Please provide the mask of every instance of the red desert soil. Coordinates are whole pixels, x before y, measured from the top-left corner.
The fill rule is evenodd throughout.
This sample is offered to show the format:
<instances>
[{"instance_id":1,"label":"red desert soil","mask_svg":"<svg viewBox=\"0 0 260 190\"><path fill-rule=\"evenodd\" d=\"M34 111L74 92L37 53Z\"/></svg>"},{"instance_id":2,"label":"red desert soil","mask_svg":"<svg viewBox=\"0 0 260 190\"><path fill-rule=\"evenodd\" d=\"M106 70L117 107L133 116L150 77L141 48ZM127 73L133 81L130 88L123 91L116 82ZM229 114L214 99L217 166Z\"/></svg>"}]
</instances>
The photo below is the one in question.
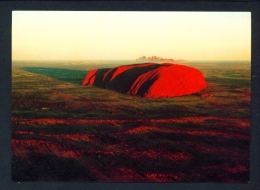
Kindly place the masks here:
<instances>
[{"instance_id":1,"label":"red desert soil","mask_svg":"<svg viewBox=\"0 0 260 190\"><path fill-rule=\"evenodd\" d=\"M103 72L98 72L98 69L91 70L86 76L81 85L103 87L131 95L136 95L147 98L166 98L187 95L199 92L207 87L203 74L197 69L187 66L177 64L165 63L161 64L151 63L145 63L141 64L136 64L116 67ZM96 81L102 78L101 83Z\"/></svg>"},{"instance_id":2,"label":"red desert soil","mask_svg":"<svg viewBox=\"0 0 260 190\"><path fill-rule=\"evenodd\" d=\"M80 119L72 118L68 119L46 118L29 119L12 117L12 122L13 124L26 125L34 125L43 124L47 125L60 124L84 124L88 123L91 124L108 123L115 124L120 123L131 122L135 122L144 121L141 119L134 120L112 119L104 119L100 120L96 119ZM227 117L205 116L195 116L193 117L172 118L170 119L155 119L149 120L153 123L185 123L189 122L196 123L198 124L203 122L206 120L218 120L218 122L213 124L216 125L225 124L225 126L234 126L244 128L249 127L249 123L250 119L248 118L231 118ZM234 122L235 123L230 123L230 122Z\"/></svg>"},{"instance_id":3,"label":"red desert soil","mask_svg":"<svg viewBox=\"0 0 260 190\"><path fill-rule=\"evenodd\" d=\"M106 158L124 156L134 160L149 160L153 162L162 161L176 163L189 163L195 159L195 155L188 151L180 150L173 152L162 147L154 147L146 149L129 145L125 142L107 143L102 144L102 148L94 149L90 149L81 147L77 148L70 148L73 141L84 141L92 145L100 143L100 135L95 133L89 134L79 133L81 134L47 134L43 132L33 132L20 129L13 131L13 135L25 135L35 137L40 136L41 140L37 139L20 139L13 138L11 142L12 144L12 153L14 157L27 159L29 164L33 164L30 158L31 151L37 154L52 154L61 158L70 158L81 163L89 168L90 172L95 176L99 177L98 181L144 181L163 182L182 181L187 178L187 174L177 173L165 173L150 171L144 171L140 174L136 169L122 166L116 167L110 170L105 170L89 163L87 160L100 156ZM244 134L238 131L218 131L218 123L221 127L224 122L228 127L249 128L249 118L235 118L207 116L188 117L169 119L154 119L149 121L154 125L142 125L123 131L112 132L108 135L122 137L138 133L146 133L150 131L156 131L165 133L182 134L186 134L194 136L206 135L207 136L221 139L222 137L242 139L243 140L249 140L249 134ZM37 125L42 124L47 125L64 124L68 125L73 124L122 124L126 122L137 122L140 120L117 120L109 119L105 120L83 119L61 119L47 118L29 119L12 117L12 123L21 126ZM241 158L246 159L248 158L247 152L237 149L223 146L219 147L214 147L206 143L195 143L184 138L183 145L188 150L192 149L198 152L208 154L223 155L229 158L230 156L237 155ZM234 167L226 163L207 166L202 166L201 170L207 172L214 170L222 172L218 173L226 173L239 174L247 170L246 166L237 163ZM155 124L166 123L183 123L192 122L196 124L207 122L207 120L218 120L218 122L214 122L209 125L217 127L210 130L205 129L192 129L164 127L159 127ZM191 170L189 175L200 175L195 170ZM234 181L234 179L223 176L230 181ZM45 164L43 159L41 165ZM201 176L202 180L206 176Z\"/></svg>"},{"instance_id":4,"label":"red desert soil","mask_svg":"<svg viewBox=\"0 0 260 190\"><path fill-rule=\"evenodd\" d=\"M78 156L75 151L71 150L65 149L60 145L59 144L52 141L44 140L24 139L13 139L11 140L12 148L12 154L18 157L22 157L27 158L28 149L29 150L35 149L33 150L39 153L41 153L45 152L46 153L50 153L54 154L59 157L63 157L67 158L69 157L74 159L78 159Z\"/></svg>"},{"instance_id":5,"label":"red desert soil","mask_svg":"<svg viewBox=\"0 0 260 190\"><path fill-rule=\"evenodd\" d=\"M177 129L163 128L151 126L142 126L123 132L118 134L125 134L129 133L130 134L137 133L141 133L154 130L154 131L167 132L176 133L180 133L192 135L203 135L218 136L231 137L229 136L240 138L247 139L250 137L247 135L235 134L234 131L231 135L230 132L220 132L205 130L195 130Z\"/></svg>"}]
</instances>

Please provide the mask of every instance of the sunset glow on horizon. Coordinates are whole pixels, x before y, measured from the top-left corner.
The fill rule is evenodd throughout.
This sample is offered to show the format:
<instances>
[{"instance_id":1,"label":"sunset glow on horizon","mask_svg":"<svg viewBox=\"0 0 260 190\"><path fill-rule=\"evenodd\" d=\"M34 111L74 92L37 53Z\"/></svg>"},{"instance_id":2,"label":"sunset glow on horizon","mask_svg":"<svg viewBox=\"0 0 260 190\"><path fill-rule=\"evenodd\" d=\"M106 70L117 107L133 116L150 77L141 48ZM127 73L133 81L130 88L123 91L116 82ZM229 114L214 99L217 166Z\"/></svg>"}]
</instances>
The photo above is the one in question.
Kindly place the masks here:
<instances>
[{"instance_id":1,"label":"sunset glow on horizon","mask_svg":"<svg viewBox=\"0 0 260 190\"><path fill-rule=\"evenodd\" d=\"M86 11L12 11L12 60L133 60L143 56L157 56L171 59L198 60L236 60L251 61L251 12L134 12Z\"/></svg>"}]
</instances>

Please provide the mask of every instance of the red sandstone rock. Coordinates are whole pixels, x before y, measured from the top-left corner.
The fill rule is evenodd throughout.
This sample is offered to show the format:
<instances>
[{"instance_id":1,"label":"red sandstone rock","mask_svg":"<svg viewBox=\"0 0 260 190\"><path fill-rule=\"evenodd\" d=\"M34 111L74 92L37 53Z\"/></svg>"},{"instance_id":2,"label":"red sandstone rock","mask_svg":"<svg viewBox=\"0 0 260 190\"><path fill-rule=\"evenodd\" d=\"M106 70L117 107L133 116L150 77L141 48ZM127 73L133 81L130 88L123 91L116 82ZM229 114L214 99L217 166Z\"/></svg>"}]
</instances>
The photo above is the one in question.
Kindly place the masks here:
<instances>
[{"instance_id":1,"label":"red sandstone rock","mask_svg":"<svg viewBox=\"0 0 260 190\"><path fill-rule=\"evenodd\" d=\"M112 80L117 76L127 70L134 68L146 67L148 66L155 65L155 63L146 63L142 64L139 64L129 65L116 67L115 70L115 71L110 79L110 81ZM111 70L113 70L114 68L112 69L108 71L108 73L112 71Z\"/></svg>"},{"instance_id":2,"label":"red sandstone rock","mask_svg":"<svg viewBox=\"0 0 260 190\"><path fill-rule=\"evenodd\" d=\"M196 93L202 90L207 86L204 78L201 72L197 69L190 67L182 65L167 63L162 64L150 63L145 63L143 64L137 64L122 66L110 69L103 70L102 72L96 69L89 72L83 82L83 85L103 87L131 95L135 95L147 98L167 98L186 95ZM98 80L98 79L102 81L97 82L94 80Z\"/></svg>"},{"instance_id":3,"label":"red sandstone rock","mask_svg":"<svg viewBox=\"0 0 260 190\"><path fill-rule=\"evenodd\" d=\"M84 80L82 83L82 85L87 85L92 86L94 82L95 78L95 74L98 70L99 69L96 69L89 71Z\"/></svg>"},{"instance_id":4,"label":"red sandstone rock","mask_svg":"<svg viewBox=\"0 0 260 190\"><path fill-rule=\"evenodd\" d=\"M133 95L137 94L139 90L143 85L149 81L153 81L149 87L146 91L142 96L148 98L172 97L186 95L198 92L205 88L206 84L204 78L202 74L199 70L189 67L183 65L169 64L163 64L158 68L145 73L138 77L137 79L131 87L127 94L131 94Z\"/></svg>"}]
</instances>

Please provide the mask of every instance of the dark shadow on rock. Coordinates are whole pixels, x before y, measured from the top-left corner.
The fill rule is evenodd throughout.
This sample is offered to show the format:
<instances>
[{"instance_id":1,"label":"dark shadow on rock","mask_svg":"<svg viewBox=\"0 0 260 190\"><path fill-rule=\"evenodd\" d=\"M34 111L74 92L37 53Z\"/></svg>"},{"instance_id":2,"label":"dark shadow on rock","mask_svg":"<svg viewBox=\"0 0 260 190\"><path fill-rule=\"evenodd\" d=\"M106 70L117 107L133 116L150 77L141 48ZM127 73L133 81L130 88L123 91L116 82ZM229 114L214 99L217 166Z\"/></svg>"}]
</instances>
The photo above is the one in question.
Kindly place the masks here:
<instances>
[{"instance_id":1,"label":"dark shadow on rock","mask_svg":"<svg viewBox=\"0 0 260 190\"><path fill-rule=\"evenodd\" d=\"M157 68L161 66L159 65L150 65L152 66L142 67L138 67L129 69L123 72L118 75L109 83L108 88L122 93L127 93L133 84L139 76L147 72ZM150 87L146 85L147 90ZM151 82L150 85L152 84Z\"/></svg>"},{"instance_id":2,"label":"dark shadow on rock","mask_svg":"<svg viewBox=\"0 0 260 190\"><path fill-rule=\"evenodd\" d=\"M143 84L143 85L139 87L141 88L139 88L137 93L135 94L139 96L144 96L145 94L152 85L157 79L157 78L158 77L154 78L150 80L148 80L144 83Z\"/></svg>"},{"instance_id":3,"label":"dark shadow on rock","mask_svg":"<svg viewBox=\"0 0 260 190\"><path fill-rule=\"evenodd\" d=\"M99 87L106 88L107 88L108 84L109 84L110 80L115 72L117 68L112 68L110 72L108 73L107 74L103 81L102 85Z\"/></svg>"},{"instance_id":4,"label":"dark shadow on rock","mask_svg":"<svg viewBox=\"0 0 260 190\"><path fill-rule=\"evenodd\" d=\"M98 71L96 72L94 76L95 76L95 80L94 81L93 86L100 87L102 87L104 82L103 83L103 78L106 72L110 70L110 68L105 68L103 69L98 69Z\"/></svg>"}]
</instances>

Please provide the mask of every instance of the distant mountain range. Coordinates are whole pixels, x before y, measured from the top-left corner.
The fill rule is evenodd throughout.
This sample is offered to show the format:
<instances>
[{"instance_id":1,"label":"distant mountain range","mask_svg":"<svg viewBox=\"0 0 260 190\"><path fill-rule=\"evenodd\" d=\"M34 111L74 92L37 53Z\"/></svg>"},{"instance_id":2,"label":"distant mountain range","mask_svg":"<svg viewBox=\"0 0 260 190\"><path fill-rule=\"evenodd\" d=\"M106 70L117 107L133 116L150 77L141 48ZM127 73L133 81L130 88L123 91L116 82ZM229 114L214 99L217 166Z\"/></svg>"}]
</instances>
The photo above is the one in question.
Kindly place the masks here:
<instances>
[{"instance_id":1,"label":"distant mountain range","mask_svg":"<svg viewBox=\"0 0 260 190\"><path fill-rule=\"evenodd\" d=\"M149 57L143 56L141 56L141 57L135 60L135 62L140 63L152 62L157 63L173 63L180 62L184 62L185 60L178 59L178 60L171 59L165 58L154 56Z\"/></svg>"}]
</instances>

